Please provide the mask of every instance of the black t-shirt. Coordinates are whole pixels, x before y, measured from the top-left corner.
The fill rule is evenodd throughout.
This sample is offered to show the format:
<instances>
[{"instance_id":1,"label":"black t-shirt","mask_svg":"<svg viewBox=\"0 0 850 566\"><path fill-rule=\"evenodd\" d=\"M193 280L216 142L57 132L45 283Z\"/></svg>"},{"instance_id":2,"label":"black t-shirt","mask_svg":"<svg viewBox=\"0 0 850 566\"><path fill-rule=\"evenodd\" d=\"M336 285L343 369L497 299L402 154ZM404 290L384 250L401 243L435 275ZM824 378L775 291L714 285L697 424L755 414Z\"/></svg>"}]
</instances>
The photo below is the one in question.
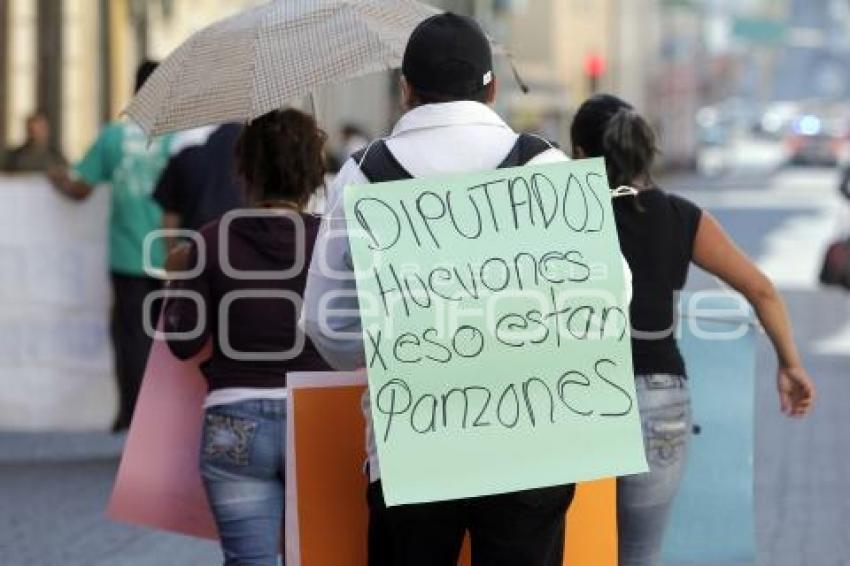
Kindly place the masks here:
<instances>
[{"instance_id":1,"label":"black t-shirt","mask_svg":"<svg viewBox=\"0 0 850 566\"><path fill-rule=\"evenodd\" d=\"M235 168L235 144L242 128L239 124L227 124L217 128L204 144L187 147L170 159L157 185L153 197L165 211L178 214L181 218L181 228L195 230L220 217L225 213L243 204L243 195Z\"/></svg>"},{"instance_id":2,"label":"black t-shirt","mask_svg":"<svg viewBox=\"0 0 850 566\"><path fill-rule=\"evenodd\" d=\"M622 252L631 269L633 277L633 297L631 305L632 346L635 374L663 373L685 375L685 365L675 340L676 291L681 290L685 285L698 226L702 213L701 209L687 199L656 189L641 192L637 197L625 197L614 199L614 211Z\"/></svg>"}]
</instances>

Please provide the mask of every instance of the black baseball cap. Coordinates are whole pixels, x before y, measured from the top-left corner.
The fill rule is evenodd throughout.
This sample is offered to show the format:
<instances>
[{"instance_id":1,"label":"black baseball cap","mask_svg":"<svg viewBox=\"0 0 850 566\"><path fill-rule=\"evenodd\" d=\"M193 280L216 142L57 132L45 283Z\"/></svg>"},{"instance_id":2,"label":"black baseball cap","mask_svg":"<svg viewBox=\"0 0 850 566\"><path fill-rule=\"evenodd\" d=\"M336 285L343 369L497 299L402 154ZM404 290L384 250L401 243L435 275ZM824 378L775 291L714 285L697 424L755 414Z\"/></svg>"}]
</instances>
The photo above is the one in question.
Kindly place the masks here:
<instances>
[{"instance_id":1,"label":"black baseball cap","mask_svg":"<svg viewBox=\"0 0 850 566\"><path fill-rule=\"evenodd\" d=\"M422 22L415 28L408 41L403 58L402 72L408 83L421 93L461 98L474 96L493 81L493 60L490 42L477 22L471 18L447 12L430 17Z\"/></svg>"}]
</instances>

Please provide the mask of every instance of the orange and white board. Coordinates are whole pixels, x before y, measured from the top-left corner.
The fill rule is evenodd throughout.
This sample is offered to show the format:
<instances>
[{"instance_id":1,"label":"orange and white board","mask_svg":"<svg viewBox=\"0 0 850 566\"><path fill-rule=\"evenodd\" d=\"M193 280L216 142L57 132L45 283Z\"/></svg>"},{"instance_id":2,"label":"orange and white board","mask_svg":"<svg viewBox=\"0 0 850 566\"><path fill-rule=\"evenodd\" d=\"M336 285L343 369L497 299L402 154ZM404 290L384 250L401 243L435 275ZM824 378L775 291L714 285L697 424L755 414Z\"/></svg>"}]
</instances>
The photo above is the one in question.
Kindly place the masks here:
<instances>
[{"instance_id":1,"label":"orange and white board","mask_svg":"<svg viewBox=\"0 0 850 566\"><path fill-rule=\"evenodd\" d=\"M288 379L289 386L287 446L287 540L298 542L287 547L287 564L300 564L304 566L366 566L367 516L366 495L367 479L363 469L365 450L364 420L360 404L366 381L364 372L346 373L291 373ZM568 515L565 565L616 566L616 491L614 479L580 484ZM461 564L470 563L467 551Z\"/></svg>"}]
</instances>

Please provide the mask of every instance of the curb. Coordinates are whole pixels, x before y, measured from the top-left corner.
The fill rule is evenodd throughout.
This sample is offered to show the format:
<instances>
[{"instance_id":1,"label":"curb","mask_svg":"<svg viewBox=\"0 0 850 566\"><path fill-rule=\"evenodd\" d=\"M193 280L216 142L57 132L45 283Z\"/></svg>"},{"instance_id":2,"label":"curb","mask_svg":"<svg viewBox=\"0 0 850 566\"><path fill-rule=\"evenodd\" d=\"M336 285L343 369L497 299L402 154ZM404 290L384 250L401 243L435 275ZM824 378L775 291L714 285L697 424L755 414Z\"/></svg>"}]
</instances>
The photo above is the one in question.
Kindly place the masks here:
<instances>
[{"instance_id":1,"label":"curb","mask_svg":"<svg viewBox=\"0 0 850 566\"><path fill-rule=\"evenodd\" d=\"M0 432L0 465L54 463L97 460L120 459L126 439L126 433L115 434L100 432Z\"/></svg>"}]
</instances>

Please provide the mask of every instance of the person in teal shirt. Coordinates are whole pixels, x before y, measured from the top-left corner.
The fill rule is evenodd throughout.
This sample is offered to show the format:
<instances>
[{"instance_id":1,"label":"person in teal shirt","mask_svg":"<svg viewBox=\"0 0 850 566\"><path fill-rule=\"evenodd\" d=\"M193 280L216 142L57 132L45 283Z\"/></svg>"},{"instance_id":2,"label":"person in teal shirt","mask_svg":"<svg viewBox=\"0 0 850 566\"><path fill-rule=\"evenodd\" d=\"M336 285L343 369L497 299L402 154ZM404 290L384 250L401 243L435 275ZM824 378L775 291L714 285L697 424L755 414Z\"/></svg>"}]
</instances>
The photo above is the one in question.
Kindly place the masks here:
<instances>
[{"instance_id":1,"label":"person in teal shirt","mask_svg":"<svg viewBox=\"0 0 850 566\"><path fill-rule=\"evenodd\" d=\"M148 274L149 268L162 268L165 260L165 248L161 237L153 241L146 264L144 242L149 233L162 227L162 211L151 195L170 155L172 136L168 135L150 140L137 125L122 120L105 125L95 141L70 174L64 170L52 170L49 175L55 186L64 194L76 200L86 199L98 184L111 184L111 211L109 235L109 263L113 286L112 337L115 350L120 402L119 413L114 426L115 431L126 429L130 423L150 350L151 338L144 329L143 308L145 297L160 288L160 281ZM156 68L156 63L147 60L137 69L136 92ZM156 320L156 313L150 313L150 321Z\"/></svg>"},{"instance_id":2,"label":"person in teal shirt","mask_svg":"<svg viewBox=\"0 0 850 566\"><path fill-rule=\"evenodd\" d=\"M150 143L142 130L134 124L125 122L113 122L104 127L97 139L80 162L73 169L80 180L91 186L107 183L111 184L112 206L110 222L110 240L109 263L112 271L126 275L145 276L142 244L148 233L162 226L162 210L152 197L153 190L169 157L170 136L155 138ZM153 245L149 262L153 268L162 268L164 261L164 246Z\"/></svg>"}]
</instances>

